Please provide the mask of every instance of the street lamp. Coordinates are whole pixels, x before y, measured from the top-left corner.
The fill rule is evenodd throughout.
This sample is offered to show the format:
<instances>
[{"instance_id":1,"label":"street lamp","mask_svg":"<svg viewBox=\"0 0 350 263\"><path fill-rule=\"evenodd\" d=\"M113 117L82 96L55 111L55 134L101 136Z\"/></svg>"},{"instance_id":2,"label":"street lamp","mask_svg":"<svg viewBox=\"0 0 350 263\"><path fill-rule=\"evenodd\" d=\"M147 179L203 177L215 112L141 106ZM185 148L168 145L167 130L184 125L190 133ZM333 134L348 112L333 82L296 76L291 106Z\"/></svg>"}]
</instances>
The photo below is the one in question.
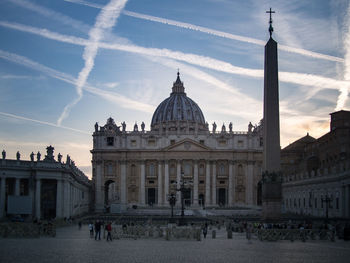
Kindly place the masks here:
<instances>
[{"instance_id":1,"label":"street lamp","mask_svg":"<svg viewBox=\"0 0 350 263\"><path fill-rule=\"evenodd\" d=\"M171 207L171 218L173 218L173 209L176 203L177 199L176 200L176 195L173 193L170 194L170 196L169 194L167 199Z\"/></svg>"},{"instance_id":2,"label":"street lamp","mask_svg":"<svg viewBox=\"0 0 350 263\"><path fill-rule=\"evenodd\" d=\"M333 201L333 198L328 196L328 194L326 194L324 198L321 198L321 202L324 203L325 201L326 205L326 219L328 222L328 213L329 203Z\"/></svg>"},{"instance_id":3,"label":"street lamp","mask_svg":"<svg viewBox=\"0 0 350 263\"><path fill-rule=\"evenodd\" d=\"M179 191L181 194L181 218L180 225L184 225L184 193L189 190L192 183L192 181L188 180L187 182L184 178L184 173L181 173L181 177L179 186L181 187L177 188L176 187L176 191Z\"/></svg>"}]
</instances>

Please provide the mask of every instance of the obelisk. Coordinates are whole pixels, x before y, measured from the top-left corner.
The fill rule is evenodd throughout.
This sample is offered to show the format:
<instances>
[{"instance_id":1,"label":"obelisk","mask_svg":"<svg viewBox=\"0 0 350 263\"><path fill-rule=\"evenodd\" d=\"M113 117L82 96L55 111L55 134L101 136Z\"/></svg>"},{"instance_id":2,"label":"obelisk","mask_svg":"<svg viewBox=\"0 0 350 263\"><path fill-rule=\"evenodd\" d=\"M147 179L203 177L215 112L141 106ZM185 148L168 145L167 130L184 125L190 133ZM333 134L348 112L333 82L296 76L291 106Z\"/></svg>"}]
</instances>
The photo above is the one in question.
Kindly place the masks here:
<instances>
[{"instance_id":1,"label":"obelisk","mask_svg":"<svg viewBox=\"0 0 350 263\"><path fill-rule=\"evenodd\" d=\"M265 46L264 80L264 94L263 127L263 167L262 190L262 213L263 219L279 219L281 215L281 183L280 160L280 134L279 111L279 94L278 73L277 42L272 37L272 33L273 31L271 14L275 12L270 9L270 10L266 12L270 14L269 27L270 38Z\"/></svg>"}]
</instances>

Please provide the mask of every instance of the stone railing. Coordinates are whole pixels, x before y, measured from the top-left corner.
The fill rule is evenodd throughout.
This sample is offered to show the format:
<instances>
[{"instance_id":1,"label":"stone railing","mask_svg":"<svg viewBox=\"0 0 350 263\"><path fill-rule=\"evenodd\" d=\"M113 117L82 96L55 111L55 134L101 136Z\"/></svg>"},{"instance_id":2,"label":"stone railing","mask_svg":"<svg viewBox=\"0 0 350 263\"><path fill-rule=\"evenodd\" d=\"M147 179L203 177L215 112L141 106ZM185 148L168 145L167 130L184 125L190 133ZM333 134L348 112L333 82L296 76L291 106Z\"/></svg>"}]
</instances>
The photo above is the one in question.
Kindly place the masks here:
<instances>
[{"instance_id":1,"label":"stone railing","mask_svg":"<svg viewBox=\"0 0 350 263\"><path fill-rule=\"evenodd\" d=\"M170 226L140 226L142 225L130 226L124 227L120 225L112 225L112 234L114 239L127 238L137 239L140 238L159 238L167 240L176 240L181 239L194 240L201 241L201 228L197 226L186 226L182 227Z\"/></svg>"},{"instance_id":2,"label":"stone railing","mask_svg":"<svg viewBox=\"0 0 350 263\"><path fill-rule=\"evenodd\" d=\"M335 235L334 231L327 230L305 229L301 230L295 229L257 229L253 231L260 241L267 241L288 240L292 241L296 240L300 240L304 242L307 240L329 240L333 242L335 241Z\"/></svg>"}]
</instances>

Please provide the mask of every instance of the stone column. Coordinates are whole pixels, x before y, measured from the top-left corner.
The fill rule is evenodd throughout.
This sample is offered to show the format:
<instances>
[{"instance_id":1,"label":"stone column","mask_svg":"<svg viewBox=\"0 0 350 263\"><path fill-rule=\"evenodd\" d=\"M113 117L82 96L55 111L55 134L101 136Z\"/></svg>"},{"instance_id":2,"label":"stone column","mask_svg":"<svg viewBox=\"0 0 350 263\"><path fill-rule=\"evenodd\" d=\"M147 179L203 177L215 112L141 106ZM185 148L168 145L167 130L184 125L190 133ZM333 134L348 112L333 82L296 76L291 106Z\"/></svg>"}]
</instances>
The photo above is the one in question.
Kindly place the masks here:
<instances>
[{"instance_id":1,"label":"stone column","mask_svg":"<svg viewBox=\"0 0 350 263\"><path fill-rule=\"evenodd\" d=\"M140 203L141 205L145 205L145 164L143 160L141 163L141 172L140 189Z\"/></svg>"},{"instance_id":2,"label":"stone column","mask_svg":"<svg viewBox=\"0 0 350 263\"><path fill-rule=\"evenodd\" d=\"M230 208L233 204L233 165L232 161L229 161L229 180L228 184L229 182L228 189L228 205Z\"/></svg>"},{"instance_id":3,"label":"stone column","mask_svg":"<svg viewBox=\"0 0 350 263\"><path fill-rule=\"evenodd\" d=\"M161 206L163 203L163 197L162 199L163 194L163 190L162 175L162 165L161 161L158 161L158 206Z\"/></svg>"},{"instance_id":4,"label":"stone column","mask_svg":"<svg viewBox=\"0 0 350 263\"><path fill-rule=\"evenodd\" d=\"M206 163L206 178L205 195L205 206L209 206L211 202L210 197L210 177L211 179L210 174L210 164L208 160Z\"/></svg>"},{"instance_id":5,"label":"stone column","mask_svg":"<svg viewBox=\"0 0 350 263\"><path fill-rule=\"evenodd\" d=\"M247 169L247 173L246 190L246 204L251 205L253 204L253 181L254 165L253 161L248 161L246 171Z\"/></svg>"},{"instance_id":6,"label":"stone column","mask_svg":"<svg viewBox=\"0 0 350 263\"><path fill-rule=\"evenodd\" d=\"M179 159L177 162L177 189L181 188L180 187L181 173L181 163ZM176 195L177 201L176 200L176 205L181 205L181 195L180 191L177 191Z\"/></svg>"},{"instance_id":7,"label":"stone column","mask_svg":"<svg viewBox=\"0 0 350 263\"><path fill-rule=\"evenodd\" d=\"M0 218L4 217L5 215L5 199L6 183L6 177L2 177L0 183Z\"/></svg>"},{"instance_id":8,"label":"stone column","mask_svg":"<svg viewBox=\"0 0 350 263\"><path fill-rule=\"evenodd\" d=\"M36 211L35 215L37 219L40 219L41 217L41 179L36 179L36 183L35 196L35 211Z\"/></svg>"},{"instance_id":9,"label":"stone column","mask_svg":"<svg viewBox=\"0 0 350 263\"><path fill-rule=\"evenodd\" d=\"M213 161L212 166L212 170L213 168L212 173L212 205L216 206L216 161Z\"/></svg>"},{"instance_id":10,"label":"stone column","mask_svg":"<svg viewBox=\"0 0 350 263\"><path fill-rule=\"evenodd\" d=\"M194 206L198 206L198 182L199 184L198 177L198 162L196 159L194 162L194 172L193 189L193 204Z\"/></svg>"},{"instance_id":11,"label":"stone column","mask_svg":"<svg viewBox=\"0 0 350 263\"><path fill-rule=\"evenodd\" d=\"M123 204L125 205L127 201L126 198L127 198L126 193L126 161L122 161L121 164L121 182L120 186L121 200L121 204Z\"/></svg>"},{"instance_id":12,"label":"stone column","mask_svg":"<svg viewBox=\"0 0 350 263\"><path fill-rule=\"evenodd\" d=\"M15 195L18 196L20 195L20 178L15 178Z\"/></svg>"},{"instance_id":13,"label":"stone column","mask_svg":"<svg viewBox=\"0 0 350 263\"><path fill-rule=\"evenodd\" d=\"M344 217L349 217L350 215L350 200L349 202L350 196L350 187L349 185L345 185L344 188L344 197L343 201L344 205L343 204L344 210L343 210L344 212Z\"/></svg>"},{"instance_id":14,"label":"stone column","mask_svg":"<svg viewBox=\"0 0 350 263\"><path fill-rule=\"evenodd\" d=\"M169 193L169 168L168 161L165 161L164 166L164 202L167 202L167 198Z\"/></svg>"},{"instance_id":15,"label":"stone column","mask_svg":"<svg viewBox=\"0 0 350 263\"><path fill-rule=\"evenodd\" d=\"M62 218L63 216L62 195L62 183L61 179L58 179L57 182L56 205L56 218Z\"/></svg>"},{"instance_id":16,"label":"stone column","mask_svg":"<svg viewBox=\"0 0 350 263\"><path fill-rule=\"evenodd\" d=\"M102 212L104 208L104 196L102 184L103 176L103 165L102 161L98 161L94 163L96 171L95 178L95 211L98 212ZM69 204L64 204L67 205Z\"/></svg>"},{"instance_id":17,"label":"stone column","mask_svg":"<svg viewBox=\"0 0 350 263\"><path fill-rule=\"evenodd\" d=\"M63 216L67 218L69 218L70 214L70 203L69 186L69 181L65 180L63 180L63 203L64 211Z\"/></svg>"}]
</instances>

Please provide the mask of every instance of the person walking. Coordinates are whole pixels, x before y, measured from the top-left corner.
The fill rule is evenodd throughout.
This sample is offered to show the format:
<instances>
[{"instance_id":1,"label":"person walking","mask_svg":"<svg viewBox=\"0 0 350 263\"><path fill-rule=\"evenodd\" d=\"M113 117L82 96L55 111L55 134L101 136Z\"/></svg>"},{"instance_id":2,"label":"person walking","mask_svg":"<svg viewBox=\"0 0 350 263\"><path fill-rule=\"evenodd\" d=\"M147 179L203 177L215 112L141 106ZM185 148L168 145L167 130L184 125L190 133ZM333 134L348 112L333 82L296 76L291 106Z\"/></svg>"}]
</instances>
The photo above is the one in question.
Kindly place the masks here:
<instances>
[{"instance_id":1,"label":"person walking","mask_svg":"<svg viewBox=\"0 0 350 263\"><path fill-rule=\"evenodd\" d=\"M107 233L107 237L106 241L108 242L109 240L112 241L112 234L111 236L112 229L111 222L109 222L106 227Z\"/></svg>"},{"instance_id":2,"label":"person walking","mask_svg":"<svg viewBox=\"0 0 350 263\"><path fill-rule=\"evenodd\" d=\"M98 219L95 223L95 239L96 241L98 236L98 240L101 240L101 224L99 220Z\"/></svg>"},{"instance_id":3,"label":"person walking","mask_svg":"<svg viewBox=\"0 0 350 263\"><path fill-rule=\"evenodd\" d=\"M208 226L206 222L202 230L203 231L203 235L206 240L207 230L208 232Z\"/></svg>"},{"instance_id":4,"label":"person walking","mask_svg":"<svg viewBox=\"0 0 350 263\"><path fill-rule=\"evenodd\" d=\"M90 238L92 238L94 234L94 227L91 221L88 226L89 228L90 234Z\"/></svg>"}]
</instances>

